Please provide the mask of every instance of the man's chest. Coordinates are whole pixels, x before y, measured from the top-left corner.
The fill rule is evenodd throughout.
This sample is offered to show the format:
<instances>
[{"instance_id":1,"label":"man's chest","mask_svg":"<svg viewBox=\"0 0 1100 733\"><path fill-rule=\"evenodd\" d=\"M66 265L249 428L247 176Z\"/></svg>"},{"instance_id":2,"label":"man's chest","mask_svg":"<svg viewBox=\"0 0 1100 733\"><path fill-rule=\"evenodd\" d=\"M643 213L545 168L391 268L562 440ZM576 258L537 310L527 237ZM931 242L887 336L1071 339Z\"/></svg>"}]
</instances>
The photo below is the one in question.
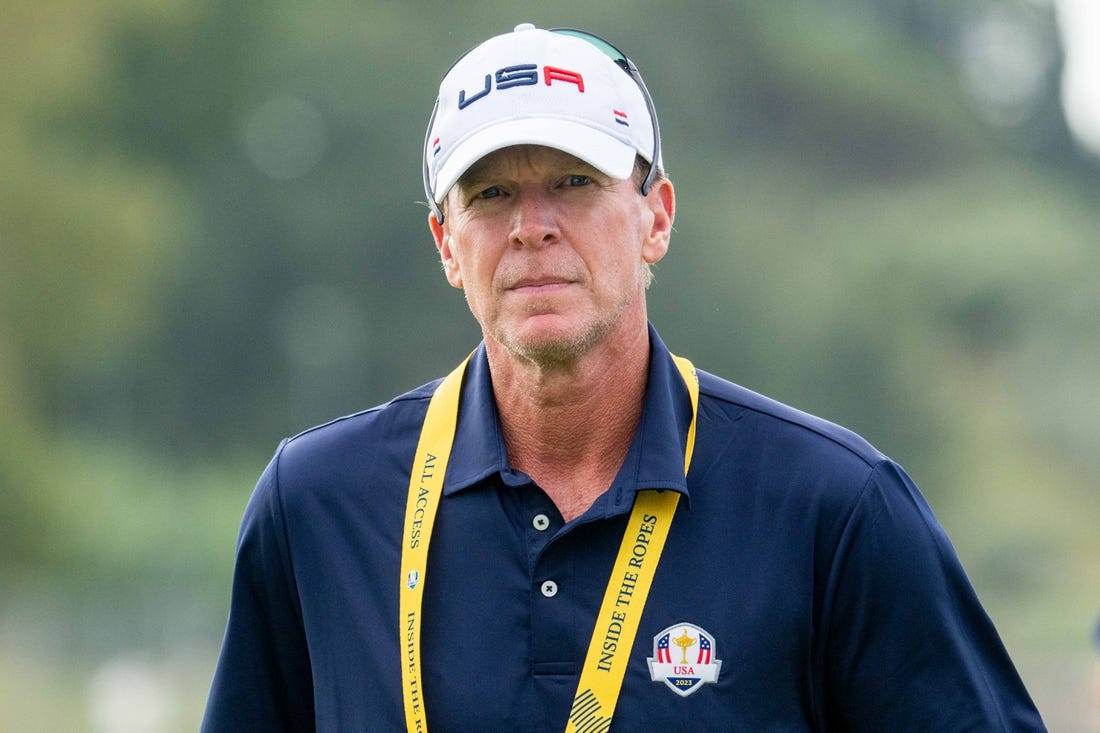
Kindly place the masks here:
<instances>
[{"instance_id":1,"label":"man's chest","mask_svg":"<svg viewBox=\"0 0 1100 733\"><path fill-rule=\"evenodd\" d=\"M784 730L809 729L809 589L796 570L762 562L756 543L739 541L723 522L700 522L687 512L676 516L631 648L622 648L621 628L613 622L596 629L597 611L608 592L629 603L634 591L630 577L612 578L612 566L624 538L626 515L564 526L549 497L531 485L502 491L461 493L444 501L433 532L423 610L421 659L425 705L431 731L562 731L573 704L581 667L592 645L606 658L626 665L613 730L761 730L782 720ZM400 726L400 664L406 663L396 599L400 582L396 558L364 548L360 559L334 557L334 579L325 583L325 603L303 603L314 670L332 670L315 691L319 720L327 708L337 720L349 704L374 706L373 718Z\"/></svg>"}]
</instances>

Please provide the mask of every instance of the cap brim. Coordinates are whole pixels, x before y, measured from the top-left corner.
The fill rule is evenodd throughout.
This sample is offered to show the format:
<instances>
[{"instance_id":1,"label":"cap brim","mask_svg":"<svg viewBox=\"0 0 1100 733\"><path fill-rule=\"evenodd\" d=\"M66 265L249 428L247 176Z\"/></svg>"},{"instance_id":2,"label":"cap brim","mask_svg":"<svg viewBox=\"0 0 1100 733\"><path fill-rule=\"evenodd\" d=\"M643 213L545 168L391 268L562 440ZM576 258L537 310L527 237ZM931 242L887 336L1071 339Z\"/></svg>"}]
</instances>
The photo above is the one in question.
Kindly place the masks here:
<instances>
[{"instance_id":1,"label":"cap brim","mask_svg":"<svg viewBox=\"0 0 1100 733\"><path fill-rule=\"evenodd\" d=\"M632 145L590 126L561 118L528 118L501 122L479 131L457 145L437 174L434 189L436 202L441 203L452 186L473 164L490 153L509 146L525 144L542 145L560 150L581 159L612 178L623 180L630 176L634 167L636 151Z\"/></svg>"}]
</instances>

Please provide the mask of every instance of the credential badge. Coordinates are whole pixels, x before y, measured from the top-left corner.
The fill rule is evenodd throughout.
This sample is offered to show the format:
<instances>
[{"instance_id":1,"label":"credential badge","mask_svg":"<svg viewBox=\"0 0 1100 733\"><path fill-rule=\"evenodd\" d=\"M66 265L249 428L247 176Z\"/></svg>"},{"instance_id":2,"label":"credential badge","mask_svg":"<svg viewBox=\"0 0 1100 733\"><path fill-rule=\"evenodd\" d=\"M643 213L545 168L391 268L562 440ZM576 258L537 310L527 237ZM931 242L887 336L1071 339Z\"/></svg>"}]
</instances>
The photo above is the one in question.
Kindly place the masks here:
<instances>
[{"instance_id":1,"label":"credential badge","mask_svg":"<svg viewBox=\"0 0 1100 733\"><path fill-rule=\"evenodd\" d=\"M699 690L704 684L717 682L721 666L721 660L717 658L717 651L714 638L702 628L691 623L681 622L668 627L654 636L653 657L648 658L652 681L665 683L673 692L685 697Z\"/></svg>"}]
</instances>

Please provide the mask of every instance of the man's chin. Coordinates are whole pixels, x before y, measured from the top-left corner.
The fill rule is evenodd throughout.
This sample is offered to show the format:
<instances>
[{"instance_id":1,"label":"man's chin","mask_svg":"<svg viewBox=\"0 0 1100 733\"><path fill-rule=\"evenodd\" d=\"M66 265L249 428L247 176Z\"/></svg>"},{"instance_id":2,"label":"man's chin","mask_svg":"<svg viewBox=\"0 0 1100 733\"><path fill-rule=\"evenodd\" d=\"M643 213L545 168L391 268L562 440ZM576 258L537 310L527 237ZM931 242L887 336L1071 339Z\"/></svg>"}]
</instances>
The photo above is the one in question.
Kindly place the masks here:
<instances>
[{"instance_id":1,"label":"man's chin","mask_svg":"<svg viewBox=\"0 0 1100 733\"><path fill-rule=\"evenodd\" d=\"M523 360L531 362L543 368L558 368L570 365L590 350L599 339L601 334L599 329L576 330L564 327L560 324L556 327L546 324L538 324L538 328L533 328L536 324L527 323L523 332L497 339L508 352Z\"/></svg>"}]
</instances>

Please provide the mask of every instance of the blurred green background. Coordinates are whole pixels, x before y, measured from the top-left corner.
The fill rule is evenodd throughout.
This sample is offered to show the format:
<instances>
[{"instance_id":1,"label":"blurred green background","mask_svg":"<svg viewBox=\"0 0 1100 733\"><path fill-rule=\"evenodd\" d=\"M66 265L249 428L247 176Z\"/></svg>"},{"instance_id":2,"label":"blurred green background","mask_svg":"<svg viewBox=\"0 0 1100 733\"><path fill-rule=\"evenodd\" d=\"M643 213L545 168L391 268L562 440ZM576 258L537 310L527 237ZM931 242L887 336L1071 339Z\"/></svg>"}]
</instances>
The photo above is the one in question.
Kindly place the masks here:
<instances>
[{"instance_id":1,"label":"blurred green background","mask_svg":"<svg viewBox=\"0 0 1100 733\"><path fill-rule=\"evenodd\" d=\"M638 62L661 114L666 164L679 192L677 231L651 293L651 315L669 346L703 368L857 430L909 469L945 525L1037 703L1054 732L1100 730L1089 700L1090 631L1100 607L1100 169L1083 122L1068 125L1062 79L1074 65L1072 34L1083 27L1069 0L823 0L809 1L477 3L315 1L7 0L0 29L0 730L117 733L194 731L200 719L226 616L237 524L255 479L280 438L336 416L371 406L445 372L480 338L459 294L444 284L427 229L419 172L423 132L441 73L465 49L520 22L581 27L608 37Z\"/></svg>"}]
</instances>

